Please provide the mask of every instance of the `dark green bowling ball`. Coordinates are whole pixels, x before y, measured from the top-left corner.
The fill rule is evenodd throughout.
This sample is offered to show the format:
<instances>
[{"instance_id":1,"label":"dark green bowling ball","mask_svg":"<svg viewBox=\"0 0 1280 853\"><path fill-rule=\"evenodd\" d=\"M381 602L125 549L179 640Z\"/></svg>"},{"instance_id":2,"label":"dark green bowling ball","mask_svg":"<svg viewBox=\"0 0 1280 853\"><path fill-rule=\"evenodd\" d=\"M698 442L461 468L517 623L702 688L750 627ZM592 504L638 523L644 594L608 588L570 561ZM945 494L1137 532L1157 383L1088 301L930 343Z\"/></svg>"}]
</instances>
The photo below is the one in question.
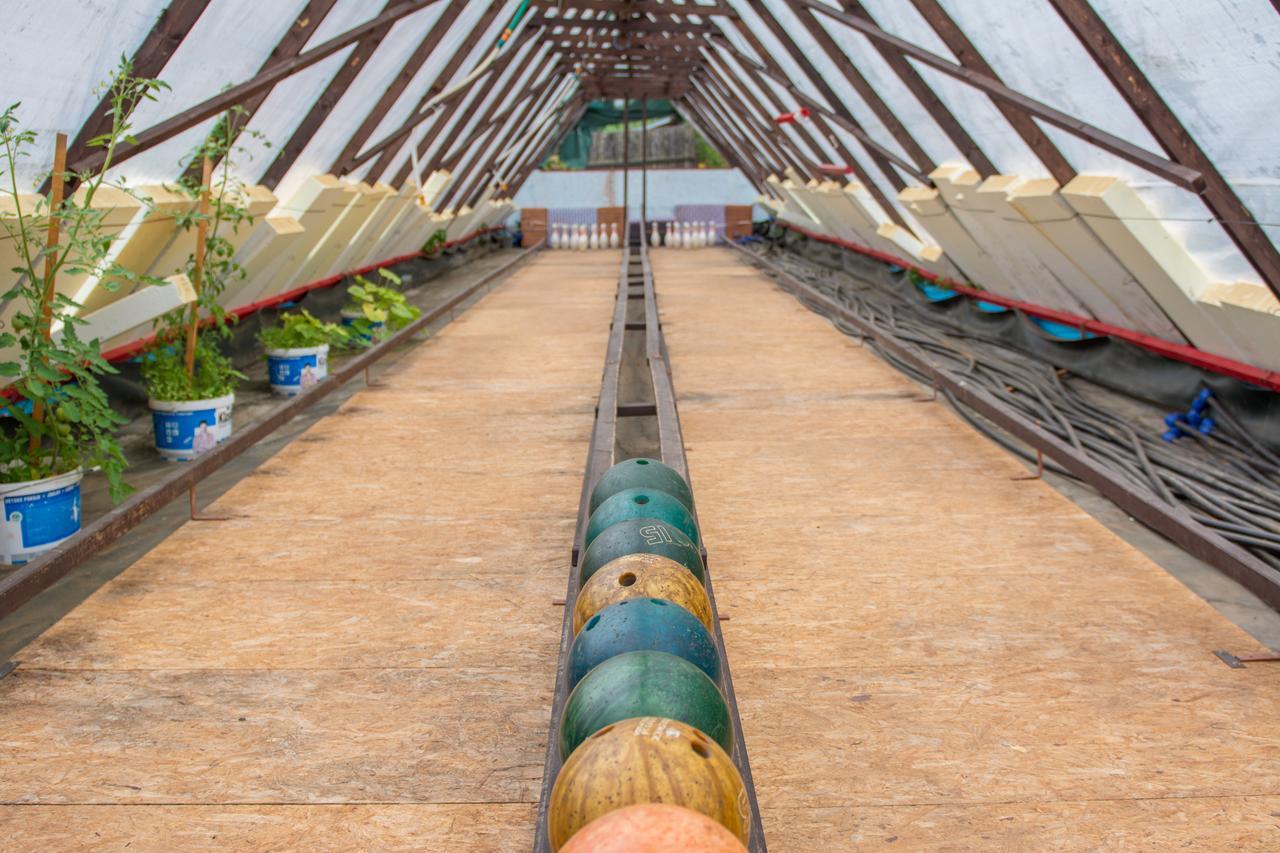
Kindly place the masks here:
<instances>
[{"instance_id":1,"label":"dark green bowling ball","mask_svg":"<svg viewBox=\"0 0 1280 853\"><path fill-rule=\"evenodd\" d=\"M700 620L676 603L661 598L637 598L622 601L605 608L588 620L576 637L571 650L569 662L569 684L571 689L592 669L606 660L628 652L647 650L667 652L693 663L715 682L719 679L720 661L714 639Z\"/></svg>"},{"instance_id":2,"label":"dark green bowling ball","mask_svg":"<svg viewBox=\"0 0 1280 853\"><path fill-rule=\"evenodd\" d=\"M584 544L589 546L594 539L608 527L619 522L635 518L655 518L681 531L697 546L700 542L697 527L690 512L679 500L663 491L652 489L636 488L621 491L604 500L592 513L589 519Z\"/></svg>"},{"instance_id":3,"label":"dark green bowling ball","mask_svg":"<svg viewBox=\"0 0 1280 853\"><path fill-rule=\"evenodd\" d=\"M579 586L584 585L595 572L614 559L636 553L649 553L666 557L686 567L701 582L705 584L705 572L699 550L685 534L675 527L654 518L633 518L610 525L594 538L581 557L579 571Z\"/></svg>"},{"instance_id":4,"label":"dark green bowling ball","mask_svg":"<svg viewBox=\"0 0 1280 853\"><path fill-rule=\"evenodd\" d=\"M634 458L617 463L605 472L597 482L590 497L590 511L594 512L605 500L621 491L634 488L654 489L665 492L680 501L686 509L693 510L693 497L687 482L673 469L656 460L644 458Z\"/></svg>"},{"instance_id":5,"label":"dark green bowling ball","mask_svg":"<svg viewBox=\"0 0 1280 853\"><path fill-rule=\"evenodd\" d=\"M661 651L633 651L610 658L587 673L570 694L563 710L559 732L559 747L562 758L567 758L586 738L612 723L637 717L652 716L673 719L695 727L722 746L727 752L732 750L733 731L727 704L715 683L697 666L682 658Z\"/></svg>"}]
</instances>

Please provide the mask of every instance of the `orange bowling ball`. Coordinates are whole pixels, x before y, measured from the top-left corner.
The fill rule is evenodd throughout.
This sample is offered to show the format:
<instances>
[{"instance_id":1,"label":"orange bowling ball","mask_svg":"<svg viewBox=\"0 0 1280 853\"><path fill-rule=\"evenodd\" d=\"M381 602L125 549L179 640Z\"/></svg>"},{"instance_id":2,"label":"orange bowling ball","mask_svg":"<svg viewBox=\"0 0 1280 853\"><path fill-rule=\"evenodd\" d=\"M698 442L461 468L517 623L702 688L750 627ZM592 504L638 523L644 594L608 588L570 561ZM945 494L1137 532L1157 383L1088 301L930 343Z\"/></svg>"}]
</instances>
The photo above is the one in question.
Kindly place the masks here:
<instances>
[{"instance_id":1,"label":"orange bowling ball","mask_svg":"<svg viewBox=\"0 0 1280 853\"><path fill-rule=\"evenodd\" d=\"M578 831L559 853L670 853L675 850L684 853L746 853L746 849L732 833L716 821L698 812L676 805L655 803L628 806L606 813Z\"/></svg>"}]
</instances>

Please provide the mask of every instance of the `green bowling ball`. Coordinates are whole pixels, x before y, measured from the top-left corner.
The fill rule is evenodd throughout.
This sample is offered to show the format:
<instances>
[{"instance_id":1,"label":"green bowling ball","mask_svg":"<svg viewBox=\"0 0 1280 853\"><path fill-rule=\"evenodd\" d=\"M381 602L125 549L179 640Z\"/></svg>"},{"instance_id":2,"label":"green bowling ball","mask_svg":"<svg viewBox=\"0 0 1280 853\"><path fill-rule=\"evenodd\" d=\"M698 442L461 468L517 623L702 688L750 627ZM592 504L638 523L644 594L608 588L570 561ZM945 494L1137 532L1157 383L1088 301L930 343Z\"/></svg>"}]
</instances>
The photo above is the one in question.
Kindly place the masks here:
<instances>
[{"instance_id":1,"label":"green bowling ball","mask_svg":"<svg viewBox=\"0 0 1280 853\"><path fill-rule=\"evenodd\" d=\"M633 458L617 463L605 472L597 482L590 497L590 511L594 512L605 500L621 491L634 488L654 489L665 492L680 501L685 508L692 511L694 505L691 490L687 483L675 470L656 460L644 458Z\"/></svg>"},{"instance_id":2,"label":"green bowling ball","mask_svg":"<svg viewBox=\"0 0 1280 853\"><path fill-rule=\"evenodd\" d=\"M634 488L621 491L604 500L592 513L589 519L584 544L587 546L608 527L619 522L637 518L654 518L679 530L687 536L695 546L700 544L699 532L690 512L678 499L660 490L643 488Z\"/></svg>"},{"instance_id":3,"label":"green bowling ball","mask_svg":"<svg viewBox=\"0 0 1280 853\"><path fill-rule=\"evenodd\" d=\"M732 750L733 730L727 704L715 683L696 665L680 657L660 651L633 651L613 657L593 668L575 687L564 706L559 731L559 746L562 759L567 759L584 740L610 724L637 717L650 716L673 719L696 727L728 752Z\"/></svg>"},{"instance_id":4,"label":"green bowling ball","mask_svg":"<svg viewBox=\"0 0 1280 853\"><path fill-rule=\"evenodd\" d=\"M705 571L699 549L682 531L655 518L633 518L610 525L591 541L581 557L579 569L579 586L584 585L596 571L616 558L638 553L649 553L669 558L687 568L701 583L705 584Z\"/></svg>"}]
</instances>

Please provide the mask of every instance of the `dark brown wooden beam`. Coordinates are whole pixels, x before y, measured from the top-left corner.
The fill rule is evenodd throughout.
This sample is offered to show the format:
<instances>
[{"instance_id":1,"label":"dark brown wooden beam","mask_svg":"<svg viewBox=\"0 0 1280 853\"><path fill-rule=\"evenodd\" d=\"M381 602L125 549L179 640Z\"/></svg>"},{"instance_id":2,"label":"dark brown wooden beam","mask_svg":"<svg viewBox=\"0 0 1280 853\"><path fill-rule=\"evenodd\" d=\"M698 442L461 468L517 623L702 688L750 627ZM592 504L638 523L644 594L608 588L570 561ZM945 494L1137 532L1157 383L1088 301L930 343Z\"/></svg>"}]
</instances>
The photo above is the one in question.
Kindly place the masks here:
<instances>
[{"instance_id":1,"label":"dark brown wooden beam","mask_svg":"<svg viewBox=\"0 0 1280 853\"><path fill-rule=\"evenodd\" d=\"M974 169L984 176L998 174L999 170L931 87L903 55L875 40L868 40L885 62L911 92ZM858 0L846 0L841 4L845 12L865 19L875 25L874 19Z\"/></svg>"},{"instance_id":2,"label":"dark brown wooden beam","mask_svg":"<svg viewBox=\"0 0 1280 853\"><path fill-rule=\"evenodd\" d=\"M737 14L729 4L721 0L709 5L697 5L690 3L679 5L668 3L646 2L646 0L631 0L624 5L614 0L554 0L547 4L548 9L590 11L601 13L675 15L689 15L706 16L713 15L737 18ZM547 18L556 21L560 16ZM570 17L569 21L578 20Z\"/></svg>"},{"instance_id":3,"label":"dark brown wooden beam","mask_svg":"<svg viewBox=\"0 0 1280 853\"><path fill-rule=\"evenodd\" d=\"M696 92L692 92L680 100L696 120L687 117L704 136L715 145L722 155L742 172L762 194L772 195L765 179L765 173L769 170L751 153L744 153L738 150L725 129L718 124L702 102Z\"/></svg>"},{"instance_id":4,"label":"dark brown wooden beam","mask_svg":"<svg viewBox=\"0 0 1280 853\"><path fill-rule=\"evenodd\" d=\"M1168 154L1176 161L1199 172L1204 180L1203 199L1237 247L1275 294L1280 297L1280 253L1209 156L1200 146L1098 14L1084 0L1048 0L1096 63Z\"/></svg>"},{"instance_id":5,"label":"dark brown wooden beam","mask_svg":"<svg viewBox=\"0 0 1280 853\"><path fill-rule=\"evenodd\" d=\"M331 165L330 171L336 174L343 174L345 164L354 159L372 134L434 51L443 37L453 25L467 4L467 0L450 0L449 4L434 23L418 46L406 60L398 74L391 82Z\"/></svg>"},{"instance_id":6,"label":"dark brown wooden beam","mask_svg":"<svg viewBox=\"0 0 1280 853\"><path fill-rule=\"evenodd\" d=\"M1003 84L998 75L959 26L936 0L910 0L916 9L958 60L961 66ZM1002 100L993 100L994 104L1026 144L1060 184L1066 184L1076 176L1076 170L1028 112Z\"/></svg>"},{"instance_id":7,"label":"dark brown wooden beam","mask_svg":"<svg viewBox=\"0 0 1280 853\"><path fill-rule=\"evenodd\" d=\"M343 171L350 171L377 154L378 159L371 168L370 175L375 177L384 173L394 158L399 144L411 135L413 128L432 114L422 112L428 102L442 93L480 39L488 30L500 10L499 6L492 4L470 29L458 49L454 50L433 83L423 95L405 123L395 132L356 156L346 164ZM447 105L440 108L448 112ZM457 103L452 99L448 104Z\"/></svg>"},{"instance_id":8,"label":"dark brown wooden beam","mask_svg":"<svg viewBox=\"0 0 1280 853\"><path fill-rule=\"evenodd\" d=\"M808 101L805 105L812 109L818 108L854 135L867 147L870 158L895 190L902 190L907 184L893 167L894 163L920 180L918 170L910 163L875 140L860 124L803 51L768 8L760 7L757 11L760 19L796 64L800 70L830 106L824 107L810 99L790 80L780 81L798 97ZM898 221L896 208L878 187L877 182L871 181L865 186Z\"/></svg>"},{"instance_id":9,"label":"dark brown wooden beam","mask_svg":"<svg viewBox=\"0 0 1280 853\"><path fill-rule=\"evenodd\" d=\"M134 141L117 147L113 161L117 165L238 104L244 103L252 96L267 92L277 83L327 58L384 26L441 0L405 0L382 14L290 59L281 62L251 78L134 135ZM94 151L69 166L71 171L84 172L99 168L104 161L105 151Z\"/></svg>"},{"instance_id":10,"label":"dark brown wooden beam","mask_svg":"<svg viewBox=\"0 0 1280 853\"><path fill-rule=\"evenodd\" d=\"M794 13L835 66L914 164L918 171L927 174L933 171L937 164L916 140L907 128L885 102L820 22L810 13L802 9L793 9Z\"/></svg>"},{"instance_id":11,"label":"dark brown wooden beam","mask_svg":"<svg viewBox=\"0 0 1280 853\"><path fill-rule=\"evenodd\" d=\"M545 146L529 148L531 153L524 164L507 185L503 197L512 198L516 195L534 169L560 144L563 139L582 117L589 104L585 98L579 97L570 103L558 125L552 124L556 129Z\"/></svg>"},{"instance_id":12,"label":"dark brown wooden beam","mask_svg":"<svg viewBox=\"0 0 1280 853\"><path fill-rule=\"evenodd\" d=\"M485 158L483 168L473 170L477 176L471 180L471 185L460 197L463 202L474 206L483 192L488 177L498 180L500 176L499 158L529 125L530 115L536 115L556 98L562 90L565 77L561 74L553 72L549 86L541 96L527 99L522 109L501 127ZM513 153L512 161L518 161L518 151ZM511 167L507 174L514 174L517 170Z\"/></svg>"},{"instance_id":13,"label":"dark brown wooden beam","mask_svg":"<svg viewBox=\"0 0 1280 853\"><path fill-rule=\"evenodd\" d=\"M742 123L723 108L715 98L708 94L708 90L695 78L690 90L691 101L700 106L700 111L714 121L725 135L743 155L758 162L762 173L783 173L787 165L786 158L779 155L776 151L761 144Z\"/></svg>"},{"instance_id":14,"label":"dark brown wooden beam","mask_svg":"<svg viewBox=\"0 0 1280 853\"><path fill-rule=\"evenodd\" d=\"M495 117L503 99L500 88L502 75L494 73L485 92L477 94L475 102L478 107L490 93L494 94L476 120L458 121L438 151L439 168L453 171L482 135L491 125L514 112L515 106L504 111L501 117ZM529 80L534 80L556 61L554 54L544 54L541 45L535 41L529 44L522 58L514 63L508 83L503 88L520 92L528 83L524 77L537 58L537 66ZM455 143L458 137L468 125L475 127L461 143ZM538 90L539 94L552 78L548 77Z\"/></svg>"},{"instance_id":15,"label":"dark brown wooden beam","mask_svg":"<svg viewBox=\"0 0 1280 853\"><path fill-rule=\"evenodd\" d=\"M284 144L280 146L276 156L258 182L270 188L275 188L288 172L304 149L312 140L342 97L357 78L368 60L381 44L395 22L389 21L372 30L357 42L354 48ZM383 14L395 5L396 0L386 0L383 9Z\"/></svg>"},{"instance_id":16,"label":"dark brown wooden beam","mask_svg":"<svg viewBox=\"0 0 1280 853\"><path fill-rule=\"evenodd\" d=\"M1010 88L992 76L946 59L886 32L864 19L842 12L816 0L788 0L825 14L925 65L936 69L985 93L995 101L1015 108L1028 116L1042 120L1182 187L1198 192L1203 189L1204 179L1199 171L1171 161ZM912 4L928 9L935 0L911 0ZM968 60L977 61L971 54ZM947 14L938 7L943 17ZM1064 169L1063 177L1069 177Z\"/></svg>"},{"instance_id":17,"label":"dark brown wooden beam","mask_svg":"<svg viewBox=\"0 0 1280 853\"><path fill-rule=\"evenodd\" d=\"M130 60L131 74L136 77L159 78L164 67L210 3L210 0L174 0L160 14L152 28L134 53ZM67 161L73 164L87 156L91 150L89 141L110 132L115 118L109 114L111 107L111 96L108 91L90 113L67 149ZM40 190L41 194L48 193L50 180L46 179Z\"/></svg>"},{"instance_id":18,"label":"dark brown wooden beam","mask_svg":"<svg viewBox=\"0 0 1280 853\"><path fill-rule=\"evenodd\" d=\"M604 32L624 34L633 33L690 34L699 35L712 31L714 27L708 24L700 23L651 21L643 19L628 19L597 21L567 21L543 17L543 22L550 27L562 27L565 33L551 33L556 36L568 34L575 28L581 32Z\"/></svg>"},{"instance_id":19,"label":"dark brown wooden beam","mask_svg":"<svg viewBox=\"0 0 1280 853\"><path fill-rule=\"evenodd\" d=\"M804 177L811 179L819 176L816 163L800 151L787 136L778 129L754 95L744 87L737 91L730 91L731 76L712 63L704 77L721 108L738 118L743 128L748 129L759 140L773 151L783 164L791 166Z\"/></svg>"}]
</instances>

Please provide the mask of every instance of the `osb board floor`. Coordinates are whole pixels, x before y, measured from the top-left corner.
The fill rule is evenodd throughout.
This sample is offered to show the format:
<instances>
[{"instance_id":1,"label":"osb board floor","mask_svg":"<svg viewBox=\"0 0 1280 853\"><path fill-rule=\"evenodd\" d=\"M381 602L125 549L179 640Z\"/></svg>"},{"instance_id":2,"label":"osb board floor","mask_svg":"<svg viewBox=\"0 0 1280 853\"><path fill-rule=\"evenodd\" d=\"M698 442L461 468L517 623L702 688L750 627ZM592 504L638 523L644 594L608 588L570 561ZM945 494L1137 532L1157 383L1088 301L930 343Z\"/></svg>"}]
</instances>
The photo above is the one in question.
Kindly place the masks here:
<instances>
[{"instance_id":1,"label":"osb board floor","mask_svg":"<svg viewBox=\"0 0 1280 853\"><path fill-rule=\"evenodd\" d=\"M319 422L208 508L232 520L187 524L21 652L19 669L0 683L0 847L10 850L111 849L527 849L532 839L559 643L566 563L615 291L618 253L546 254L534 260L329 417Z\"/></svg>"},{"instance_id":2,"label":"osb board floor","mask_svg":"<svg viewBox=\"0 0 1280 853\"><path fill-rule=\"evenodd\" d=\"M732 617L722 625L766 832L771 850L918 849L1280 849L1280 666L1229 669L1211 654L1213 649L1257 650L1254 641L1158 567L1042 482L1012 480L1026 469L940 404L916 402L918 388L724 249L654 252L654 271L694 488L721 612Z\"/></svg>"}]
</instances>

